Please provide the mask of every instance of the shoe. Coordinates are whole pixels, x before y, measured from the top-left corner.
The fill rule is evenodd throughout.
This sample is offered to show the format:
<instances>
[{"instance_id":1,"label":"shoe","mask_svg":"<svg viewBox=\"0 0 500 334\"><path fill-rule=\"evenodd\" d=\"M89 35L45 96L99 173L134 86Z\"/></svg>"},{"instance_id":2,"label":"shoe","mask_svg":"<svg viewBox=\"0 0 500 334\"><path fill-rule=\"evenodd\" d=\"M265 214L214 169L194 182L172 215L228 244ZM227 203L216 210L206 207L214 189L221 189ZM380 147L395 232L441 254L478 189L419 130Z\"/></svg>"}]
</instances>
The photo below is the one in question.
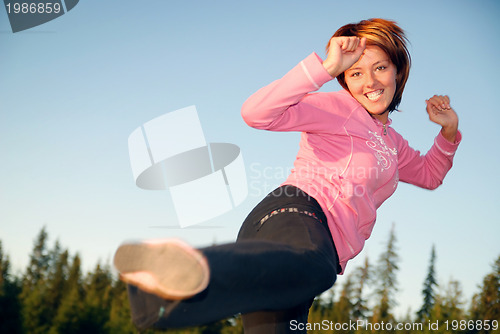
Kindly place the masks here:
<instances>
[{"instance_id":1,"label":"shoe","mask_svg":"<svg viewBox=\"0 0 500 334\"><path fill-rule=\"evenodd\" d=\"M168 300L181 300L189 298L205 290L209 281L209 269L207 259L200 251L177 239L163 239L159 240L153 240L136 243L124 243L117 250L114 257L114 265L120 274L120 279L126 283L133 285L146 292L151 293Z\"/></svg>"}]
</instances>

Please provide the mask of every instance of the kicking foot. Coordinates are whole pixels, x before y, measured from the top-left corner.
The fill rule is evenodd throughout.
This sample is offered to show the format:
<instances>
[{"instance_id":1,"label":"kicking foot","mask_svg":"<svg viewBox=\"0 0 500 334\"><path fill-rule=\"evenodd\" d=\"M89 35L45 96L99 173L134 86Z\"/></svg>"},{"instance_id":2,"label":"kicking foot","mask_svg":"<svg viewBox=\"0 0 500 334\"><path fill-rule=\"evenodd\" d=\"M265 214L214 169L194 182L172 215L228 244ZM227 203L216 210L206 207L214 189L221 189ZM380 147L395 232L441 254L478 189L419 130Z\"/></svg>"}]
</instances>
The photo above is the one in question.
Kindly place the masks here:
<instances>
[{"instance_id":1,"label":"kicking foot","mask_svg":"<svg viewBox=\"0 0 500 334\"><path fill-rule=\"evenodd\" d=\"M119 271L121 280L129 284L134 285L142 290L170 300L181 300L189 298L205 290L209 281L209 269L207 260L202 253L183 242L176 239L165 239L161 240L153 240L136 243L124 243L117 250L114 257L114 266Z\"/></svg>"}]
</instances>

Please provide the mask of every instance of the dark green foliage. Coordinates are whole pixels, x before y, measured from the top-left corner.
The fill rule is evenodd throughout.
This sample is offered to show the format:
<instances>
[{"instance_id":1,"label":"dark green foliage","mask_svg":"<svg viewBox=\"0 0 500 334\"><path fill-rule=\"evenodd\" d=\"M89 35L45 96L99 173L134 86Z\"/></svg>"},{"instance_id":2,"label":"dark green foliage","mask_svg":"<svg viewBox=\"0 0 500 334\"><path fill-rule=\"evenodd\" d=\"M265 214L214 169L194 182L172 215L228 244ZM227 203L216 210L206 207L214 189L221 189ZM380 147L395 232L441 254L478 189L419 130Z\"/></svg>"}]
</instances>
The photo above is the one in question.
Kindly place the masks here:
<instances>
[{"instance_id":1,"label":"dark green foliage","mask_svg":"<svg viewBox=\"0 0 500 334\"><path fill-rule=\"evenodd\" d=\"M433 245L431 252L431 256L428 271L426 278L424 282L424 287L422 291L423 299L423 304L421 308L417 313L417 318L420 322L425 319L430 319L432 309L434 305L436 297L436 293L434 288L438 286L436 277L435 268L435 262L436 256L435 252L435 248Z\"/></svg>"},{"instance_id":2,"label":"dark green foliage","mask_svg":"<svg viewBox=\"0 0 500 334\"><path fill-rule=\"evenodd\" d=\"M339 298L335 305L335 313L331 316L334 316L330 319L337 323L345 323L352 319L353 307L353 302L352 304L353 296L353 282L352 275L349 275L345 281L342 287Z\"/></svg>"},{"instance_id":3,"label":"dark green foliage","mask_svg":"<svg viewBox=\"0 0 500 334\"><path fill-rule=\"evenodd\" d=\"M354 299L352 307L352 320L363 320L367 319L369 310L367 305L368 301L367 297L365 295L366 286L370 285L372 279L373 273L369 263L368 258L366 258L365 262L363 267L359 267L354 270L354 279L355 285L353 293L353 299Z\"/></svg>"},{"instance_id":4,"label":"dark green foliage","mask_svg":"<svg viewBox=\"0 0 500 334\"><path fill-rule=\"evenodd\" d=\"M470 313L470 318L474 320L491 319L500 319L500 255L494 263L492 267L493 271L484 278L481 287L480 285L481 291L473 297ZM488 331L476 331L479 333L485 333ZM500 333L499 329L496 333Z\"/></svg>"},{"instance_id":5,"label":"dark green foliage","mask_svg":"<svg viewBox=\"0 0 500 334\"><path fill-rule=\"evenodd\" d=\"M371 318L372 323L390 322L394 322L394 317L391 312L393 307L396 305L396 294L398 290L396 274L399 269L398 265L399 261L399 258L396 251L396 243L395 228L393 223L390 233L386 250L380 256L377 267L376 280L376 293L378 301L374 308L372 319Z\"/></svg>"},{"instance_id":6,"label":"dark green foliage","mask_svg":"<svg viewBox=\"0 0 500 334\"><path fill-rule=\"evenodd\" d=\"M130 319L130 308L125 284L115 278L109 266L98 263L90 273L83 274L81 270L81 260L78 254L72 255L57 242L49 248L47 230L43 228L35 240L29 264L22 276L18 277L11 274L9 258L5 254L0 240L0 333L19 334L45 333L52 334L138 334ZM309 323L320 323L325 320L333 324L349 323L349 321L365 320L372 323L405 321L410 322L424 321L439 321L439 329L422 328L424 333L453 333L442 326L446 320L494 320L500 318L500 256L494 264L492 272L485 277L479 291L473 298L469 312L464 311L465 303L459 282L452 280L439 292L433 290L437 285L435 277L435 251L433 247L427 278L424 283L423 304L417 319L411 319L410 313L403 319L397 319L391 311L396 302L398 260L394 227L390 234L386 249L380 257L376 267L372 268L367 259L363 266L351 269L345 280L316 299L310 311ZM237 316L203 326L165 331L172 334L243 334L241 317ZM385 332L374 330L370 331L349 329L332 332L351 333ZM500 331L468 330L459 333L500 333ZM402 330L393 333L422 333L422 331ZM328 333L333 331L313 330L308 333ZM149 330L144 334L163 333Z\"/></svg>"},{"instance_id":7,"label":"dark green foliage","mask_svg":"<svg viewBox=\"0 0 500 334\"><path fill-rule=\"evenodd\" d=\"M44 227L40 232L35 241L34 247L30 258L30 262L22 281L22 290L20 295L20 299L22 307L22 315L24 327L27 332L31 334L47 333L50 326L53 309L48 306L50 296L49 270L51 262L50 253L47 247L47 242L48 236Z\"/></svg>"},{"instance_id":8,"label":"dark green foliage","mask_svg":"<svg viewBox=\"0 0 500 334\"><path fill-rule=\"evenodd\" d=\"M1 240L0 243L0 333L10 333L14 334L22 332L21 307L18 296L21 291L21 287L20 283L16 278L11 276L10 271L10 265L9 258L4 255Z\"/></svg>"}]
</instances>

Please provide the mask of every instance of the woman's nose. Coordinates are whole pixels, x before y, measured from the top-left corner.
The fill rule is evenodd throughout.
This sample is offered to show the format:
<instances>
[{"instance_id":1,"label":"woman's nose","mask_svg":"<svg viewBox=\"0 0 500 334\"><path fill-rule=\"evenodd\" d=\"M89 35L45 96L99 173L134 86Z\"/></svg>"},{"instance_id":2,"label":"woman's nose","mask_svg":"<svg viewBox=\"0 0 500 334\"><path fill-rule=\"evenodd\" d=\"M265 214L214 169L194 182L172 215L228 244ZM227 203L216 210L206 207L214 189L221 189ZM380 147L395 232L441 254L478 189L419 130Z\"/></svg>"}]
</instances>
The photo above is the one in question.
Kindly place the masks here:
<instances>
[{"instance_id":1,"label":"woman's nose","mask_svg":"<svg viewBox=\"0 0 500 334\"><path fill-rule=\"evenodd\" d=\"M376 84L377 80L374 74L375 73L369 72L365 77L365 85L368 87L372 87Z\"/></svg>"}]
</instances>

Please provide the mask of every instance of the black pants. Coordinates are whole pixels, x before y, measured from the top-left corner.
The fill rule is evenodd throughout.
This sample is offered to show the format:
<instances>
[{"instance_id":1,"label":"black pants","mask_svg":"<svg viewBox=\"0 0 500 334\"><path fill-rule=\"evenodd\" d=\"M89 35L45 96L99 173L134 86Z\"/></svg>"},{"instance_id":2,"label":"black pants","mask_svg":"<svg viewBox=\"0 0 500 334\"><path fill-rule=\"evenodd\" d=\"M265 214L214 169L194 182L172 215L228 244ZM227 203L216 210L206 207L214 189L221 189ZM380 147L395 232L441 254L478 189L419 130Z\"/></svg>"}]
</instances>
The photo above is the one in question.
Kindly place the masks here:
<instances>
[{"instance_id":1,"label":"black pants","mask_svg":"<svg viewBox=\"0 0 500 334\"><path fill-rule=\"evenodd\" d=\"M236 243L210 247L201 250L208 259L211 276L209 286L205 291L190 299L179 302L165 301L160 298L142 291L133 286L128 286L133 320L138 327L171 328L193 326L209 323L241 312L246 333L300 333L290 330L290 321L295 320L301 323L307 322L308 312L314 297L332 286L339 270L338 258L326 223L326 219L317 201L294 186L285 186L277 189L268 195L249 215L242 226Z\"/></svg>"}]
</instances>

